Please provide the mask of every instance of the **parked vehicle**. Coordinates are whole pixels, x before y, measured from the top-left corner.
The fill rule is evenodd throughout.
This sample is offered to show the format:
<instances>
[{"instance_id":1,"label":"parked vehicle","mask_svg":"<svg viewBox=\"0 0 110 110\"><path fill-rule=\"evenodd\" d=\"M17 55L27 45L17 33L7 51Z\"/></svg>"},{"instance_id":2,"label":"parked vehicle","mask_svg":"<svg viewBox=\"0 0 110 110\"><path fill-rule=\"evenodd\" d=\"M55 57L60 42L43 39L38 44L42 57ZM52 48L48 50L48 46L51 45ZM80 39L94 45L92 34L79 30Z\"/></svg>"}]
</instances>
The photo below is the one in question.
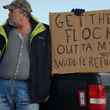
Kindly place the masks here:
<instances>
[{"instance_id":1,"label":"parked vehicle","mask_svg":"<svg viewBox=\"0 0 110 110\"><path fill-rule=\"evenodd\" d=\"M47 109L48 110L110 110L110 74L104 73L99 74L95 73L84 73L86 74L81 73L82 74L78 73L74 74L68 74L58 75L54 75L52 81L53 79L52 86L50 96L50 97L46 105Z\"/></svg>"}]
</instances>

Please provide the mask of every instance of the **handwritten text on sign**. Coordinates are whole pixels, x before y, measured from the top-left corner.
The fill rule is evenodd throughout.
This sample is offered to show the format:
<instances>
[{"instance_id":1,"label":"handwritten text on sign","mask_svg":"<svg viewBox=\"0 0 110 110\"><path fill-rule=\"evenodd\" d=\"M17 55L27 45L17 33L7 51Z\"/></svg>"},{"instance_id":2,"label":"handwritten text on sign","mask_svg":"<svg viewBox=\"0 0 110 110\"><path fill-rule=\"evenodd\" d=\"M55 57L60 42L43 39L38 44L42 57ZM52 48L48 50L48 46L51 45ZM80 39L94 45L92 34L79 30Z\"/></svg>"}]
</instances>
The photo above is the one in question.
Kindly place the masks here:
<instances>
[{"instance_id":1,"label":"handwritten text on sign","mask_svg":"<svg viewBox=\"0 0 110 110\"><path fill-rule=\"evenodd\" d=\"M66 73L91 72L110 72L110 12L109 10L106 10L102 11L98 11L86 12L84 16L76 16L72 13L50 13L50 26L52 38L52 73L55 74L55 73L62 74Z\"/></svg>"}]
</instances>

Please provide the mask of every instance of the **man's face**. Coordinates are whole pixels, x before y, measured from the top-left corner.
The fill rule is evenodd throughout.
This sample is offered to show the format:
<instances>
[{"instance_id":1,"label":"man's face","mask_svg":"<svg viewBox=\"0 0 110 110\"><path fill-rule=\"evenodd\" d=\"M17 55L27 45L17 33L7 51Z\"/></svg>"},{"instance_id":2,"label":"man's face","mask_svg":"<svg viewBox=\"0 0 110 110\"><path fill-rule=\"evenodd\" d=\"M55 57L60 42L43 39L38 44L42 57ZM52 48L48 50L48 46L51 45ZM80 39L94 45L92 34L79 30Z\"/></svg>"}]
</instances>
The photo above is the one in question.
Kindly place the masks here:
<instances>
[{"instance_id":1,"label":"man's face","mask_svg":"<svg viewBox=\"0 0 110 110\"><path fill-rule=\"evenodd\" d=\"M23 16L22 11L21 9L17 8L13 9L9 9L9 15L8 13L9 18L9 22L13 25L18 27L20 24Z\"/></svg>"}]
</instances>

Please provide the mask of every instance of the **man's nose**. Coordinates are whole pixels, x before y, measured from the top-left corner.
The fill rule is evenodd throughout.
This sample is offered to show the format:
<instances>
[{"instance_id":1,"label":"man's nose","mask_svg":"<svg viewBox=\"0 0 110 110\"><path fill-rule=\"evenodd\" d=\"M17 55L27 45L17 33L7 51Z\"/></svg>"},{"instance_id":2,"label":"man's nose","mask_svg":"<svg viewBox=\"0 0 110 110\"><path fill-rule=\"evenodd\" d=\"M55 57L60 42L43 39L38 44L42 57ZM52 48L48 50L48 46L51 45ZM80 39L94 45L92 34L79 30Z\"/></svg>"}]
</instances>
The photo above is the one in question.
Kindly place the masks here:
<instances>
[{"instance_id":1,"label":"man's nose","mask_svg":"<svg viewBox=\"0 0 110 110\"><path fill-rule=\"evenodd\" d=\"M10 11L8 14L9 18L10 16Z\"/></svg>"},{"instance_id":2,"label":"man's nose","mask_svg":"<svg viewBox=\"0 0 110 110\"><path fill-rule=\"evenodd\" d=\"M10 11L8 14L9 17L13 15L12 14Z\"/></svg>"}]
</instances>

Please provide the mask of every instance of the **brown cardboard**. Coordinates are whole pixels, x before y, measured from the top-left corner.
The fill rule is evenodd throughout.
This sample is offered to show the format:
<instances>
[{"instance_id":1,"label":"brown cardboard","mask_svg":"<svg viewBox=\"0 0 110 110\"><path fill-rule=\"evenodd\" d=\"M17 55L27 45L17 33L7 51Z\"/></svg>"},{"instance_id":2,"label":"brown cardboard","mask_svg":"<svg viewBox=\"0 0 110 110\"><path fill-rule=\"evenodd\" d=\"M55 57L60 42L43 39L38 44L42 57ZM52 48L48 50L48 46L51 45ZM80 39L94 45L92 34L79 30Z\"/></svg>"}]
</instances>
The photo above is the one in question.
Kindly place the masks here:
<instances>
[{"instance_id":1,"label":"brown cardboard","mask_svg":"<svg viewBox=\"0 0 110 110\"><path fill-rule=\"evenodd\" d=\"M72 73L76 73L80 72L81 73L86 72L84 73L93 72L109 72L110 70L110 10L103 10L101 11L96 11L86 12L84 16L76 16L72 13L67 12L63 13L50 13L50 26L52 41L52 74L59 74Z\"/></svg>"}]
</instances>

